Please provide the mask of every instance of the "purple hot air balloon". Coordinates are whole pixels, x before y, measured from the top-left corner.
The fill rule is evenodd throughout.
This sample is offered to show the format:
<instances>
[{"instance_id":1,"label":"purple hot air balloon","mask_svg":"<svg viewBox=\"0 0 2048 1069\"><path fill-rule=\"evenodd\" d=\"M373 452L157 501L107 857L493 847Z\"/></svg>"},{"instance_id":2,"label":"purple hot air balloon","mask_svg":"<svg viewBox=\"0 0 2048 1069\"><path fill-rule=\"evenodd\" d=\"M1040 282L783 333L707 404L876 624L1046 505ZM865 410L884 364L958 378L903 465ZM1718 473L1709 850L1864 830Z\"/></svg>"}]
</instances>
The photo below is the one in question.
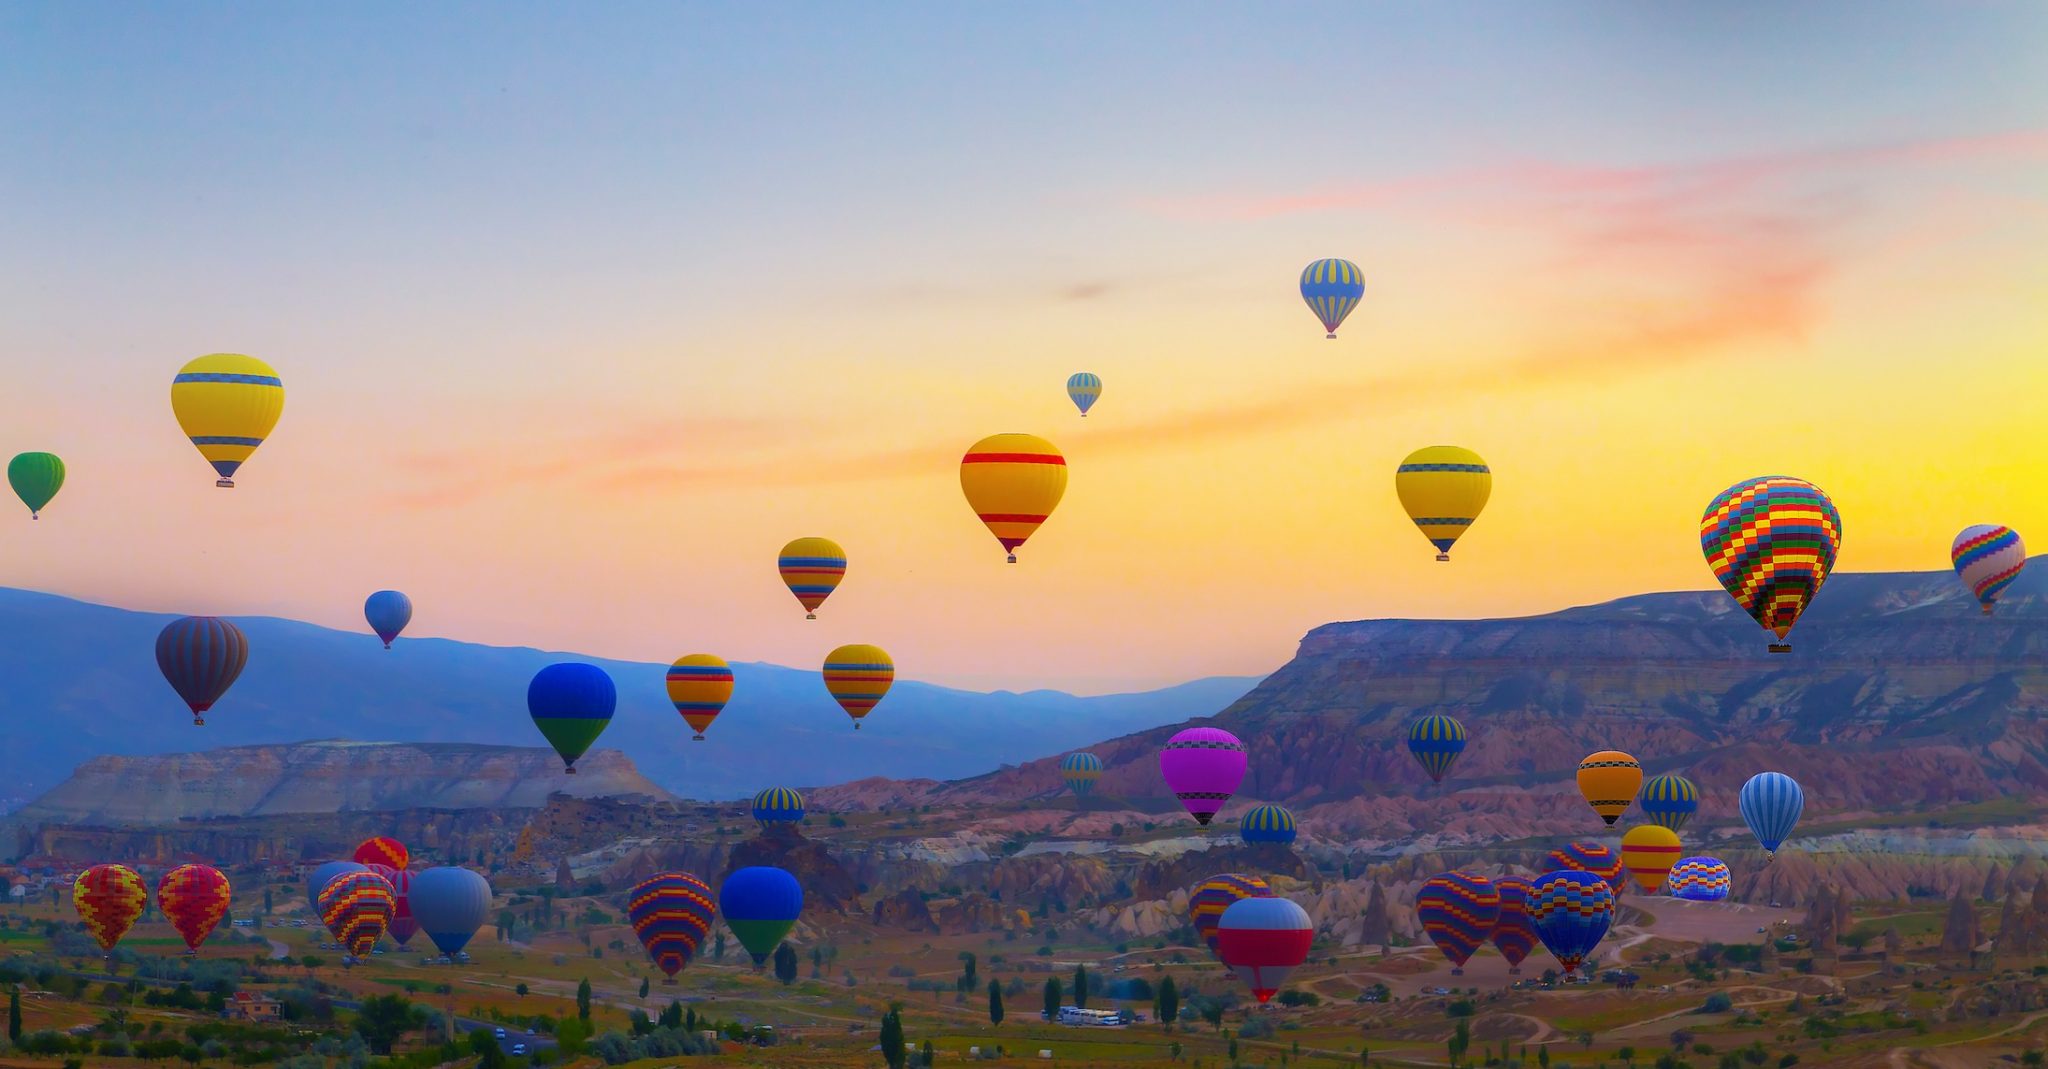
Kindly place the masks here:
<instances>
[{"instance_id":1,"label":"purple hot air balloon","mask_svg":"<svg viewBox=\"0 0 2048 1069\"><path fill-rule=\"evenodd\" d=\"M1246 750L1240 740L1229 732L1209 727L1197 727L1181 731L1170 739L1160 752L1160 767L1166 783L1199 824L1206 825L1239 787L1247 771Z\"/></svg>"}]
</instances>

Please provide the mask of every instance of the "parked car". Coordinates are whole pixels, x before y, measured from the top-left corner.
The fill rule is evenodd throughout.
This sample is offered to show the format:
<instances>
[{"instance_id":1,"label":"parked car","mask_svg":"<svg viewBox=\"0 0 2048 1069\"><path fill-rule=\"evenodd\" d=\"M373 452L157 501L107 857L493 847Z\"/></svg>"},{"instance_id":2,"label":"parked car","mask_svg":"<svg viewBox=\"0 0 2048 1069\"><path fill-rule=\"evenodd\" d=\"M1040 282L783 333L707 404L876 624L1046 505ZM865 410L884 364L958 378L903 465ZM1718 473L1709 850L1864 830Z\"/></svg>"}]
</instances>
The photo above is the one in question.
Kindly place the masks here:
<instances>
[{"instance_id":1,"label":"parked car","mask_svg":"<svg viewBox=\"0 0 2048 1069\"><path fill-rule=\"evenodd\" d=\"M523 1055L527 1053L527 1046L523 1043L516 1043L513 1048L512 1055Z\"/></svg>"}]
</instances>

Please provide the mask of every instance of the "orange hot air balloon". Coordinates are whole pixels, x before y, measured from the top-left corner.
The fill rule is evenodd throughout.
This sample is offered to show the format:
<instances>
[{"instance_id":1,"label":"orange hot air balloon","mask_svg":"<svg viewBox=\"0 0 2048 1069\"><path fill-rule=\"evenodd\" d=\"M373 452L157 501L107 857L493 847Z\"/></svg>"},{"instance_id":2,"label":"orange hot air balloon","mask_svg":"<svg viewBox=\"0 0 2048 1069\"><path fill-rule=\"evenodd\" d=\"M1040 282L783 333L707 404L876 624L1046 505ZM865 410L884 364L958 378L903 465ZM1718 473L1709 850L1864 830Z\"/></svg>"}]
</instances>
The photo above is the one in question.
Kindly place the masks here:
<instances>
[{"instance_id":1,"label":"orange hot air balloon","mask_svg":"<svg viewBox=\"0 0 2048 1069\"><path fill-rule=\"evenodd\" d=\"M133 869L117 864L94 865L76 879L73 889L73 901L76 911L104 952L109 953L139 918L147 902L147 889L141 877Z\"/></svg>"},{"instance_id":2,"label":"orange hot air balloon","mask_svg":"<svg viewBox=\"0 0 2048 1069\"><path fill-rule=\"evenodd\" d=\"M1064 458L1052 443L1031 434L1007 433L986 437L967 450L960 467L960 483L971 508L1008 552L1008 563L1016 563L1016 552L1059 504L1067 484L1067 470Z\"/></svg>"},{"instance_id":3,"label":"orange hot air balloon","mask_svg":"<svg viewBox=\"0 0 2048 1069\"><path fill-rule=\"evenodd\" d=\"M1640 764L1634 757L1621 751L1606 750L1592 753L1578 765L1577 783L1585 799L1610 827L1626 810L1641 789L1643 776Z\"/></svg>"},{"instance_id":4,"label":"orange hot air balloon","mask_svg":"<svg viewBox=\"0 0 2048 1069\"><path fill-rule=\"evenodd\" d=\"M353 861L366 865L384 865L397 870L406 870L409 865L409 851L402 843L394 838L380 836L371 838L358 845L352 856Z\"/></svg>"},{"instance_id":5,"label":"orange hot air balloon","mask_svg":"<svg viewBox=\"0 0 2048 1069\"><path fill-rule=\"evenodd\" d=\"M1623 837L1621 854L1625 866L1645 894L1655 894L1662 888L1671 869L1682 857L1682 846L1678 835L1668 828L1655 824L1644 824L1630 829Z\"/></svg>"},{"instance_id":6,"label":"orange hot air balloon","mask_svg":"<svg viewBox=\"0 0 2048 1069\"><path fill-rule=\"evenodd\" d=\"M229 907L232 893L229 881L219 870L205 865L189 864L172 869L161 878L157 890L159 908L184 939L190 953L194 954L225 915Z\"/></svg>"}]
</instances>

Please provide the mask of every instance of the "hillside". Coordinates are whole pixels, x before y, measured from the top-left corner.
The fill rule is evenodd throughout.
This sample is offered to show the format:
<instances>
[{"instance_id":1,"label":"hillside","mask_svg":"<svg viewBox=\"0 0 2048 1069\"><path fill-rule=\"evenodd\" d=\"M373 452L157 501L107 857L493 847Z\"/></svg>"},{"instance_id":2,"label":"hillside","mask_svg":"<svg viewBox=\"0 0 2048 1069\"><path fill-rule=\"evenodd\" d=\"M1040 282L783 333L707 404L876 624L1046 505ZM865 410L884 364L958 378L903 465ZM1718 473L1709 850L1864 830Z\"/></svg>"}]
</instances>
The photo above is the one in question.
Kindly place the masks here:
<instances>
[{"instance_id":1,"label":"hillside","mask_svg":"<svg viewBox=\"0 0 2048 1069\"><path fill-rule=\"evenodd\" d=\"M678 794L698 798L736 798L772 783L811 785L868 776L957 778L1099 739L1211 713L1243 694L1256 680L1215 677L1147 693L1084 697L1049 691L983 694L901 679L857 735L812 670L736 663L736 694L705 743L694 743L664 694L664 666L525 649L491 647L438 639L402 639L388 652L370 636L272 618L237 618L252 645L242 679L198 728L161 678L153 656L155 635L171 617L95 605L40 593L0 589L0 712L9 724L8 746L0 747L0 794L27 800L57 785L77 764L102 755L144 755L334 738L370 741L539 745L525 706L526 683L541 666L570 657L591 660L610 671L620 691L619 713L599 744L628 753L647 778Z\"/></svg>"}]
</instances>

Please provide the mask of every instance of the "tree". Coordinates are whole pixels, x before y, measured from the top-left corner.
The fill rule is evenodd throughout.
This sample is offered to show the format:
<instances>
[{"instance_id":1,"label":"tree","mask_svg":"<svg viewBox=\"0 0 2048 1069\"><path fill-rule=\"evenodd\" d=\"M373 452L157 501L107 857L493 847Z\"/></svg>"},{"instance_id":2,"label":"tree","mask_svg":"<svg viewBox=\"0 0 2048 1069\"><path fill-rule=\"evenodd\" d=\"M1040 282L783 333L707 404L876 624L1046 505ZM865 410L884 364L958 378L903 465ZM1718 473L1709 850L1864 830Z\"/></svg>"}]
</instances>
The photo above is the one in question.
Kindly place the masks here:
<instances>
[{"instance_id":1,"label":"tree","mask_svg":"<svg viewBox=\"0 0 2048 1069\"><path fill-rule=\"evenodd\" d=\"M1625 1063L1632 1067L1635 1051L1632 1046L1623 1046L1618 1049L1616 1053Z\"/></svg>"},{"instance_id":2,"label":"tree","mask_svg":"<svg viewBox=\"0 0 2048 1069\"><path fill-rule=\"evenodd\" d=\"M693 1006L687 1008L684 1012L684 1026L686 1031L693 1032L698 1031L701 1023L696 1014Z\"/></svg>"},{"instance_id":3,"label":"tree","mask_svg":"<svg viewBox=\"0 0 2048 1069\"><path fill-rule=\"evenodd\" d=\"M1002 997L1001 985L997 980L991 979L987 985L989 1006L988 1011L992 1025L1000 1026L1005 1015Z\"/></svg>"},{"instance_id":4,"label":"tree","mask_svg":"<svg viewBox=\"0 0 2048 1069\"><path fill-rule=\"evenodd\" d=\"M648 979L644 977L643 978L639 988L639 997L644 999L648 996L650 989L650 984Z\"/></svg>"},{"instance_id":5,"label":"tree","mask_svg":"<svg viewBox=\"0 0 2048 1069\"><path fill-rule=\"evenodd\" d=\"M406 1033L423 1026L426 1019L424 1013L402 995L390 994L367 997L361 1004L355 1027L372 1053L390 1055L394 1042Z\"/></svg>"},{"instance_id":6,"label":"tree","mask_svg":"<svg viewBox=\"0 0 2048 1069\"><path fill-rule=\"evenodd\" d=\"M520 982L515 987L515 994L522 998L529 994L529 989L527 984Z\"/></svg>"},{"instance_id":7,"label":"tree","mask_svg":"<svg viewBox=\"0 0 2048 1069\"><path fill-rule=\"evenodd\" d=\"M799 959L794 949L785 942L779 945L774 954L774 976L785 985L791 984L797 979Z\"/></svg>"},{"instance_id":8,"label":"tree","mask_svg":"<svg viewBox=\"0 0 2048 1069\"><path fill-rule=\"evenodd\" d=\"M1539 1047L1538 1056L1539 1065L1544 1069L1548 1069L1551 1061L1547 1046Z\"/></svg>"},{"instance_id":9,"label":"tree","mask_svg":"<svg viewBox=\"0 0 2048 1069\"><path fill-rule=\"evenodd\" d=\"M9 998L7 1032L10 1044L18 1044L22 1034L22 1016L20 1004L20 990L18 984L10 989Z\"/></svg>"},{"instance_id":10,"label":"tree","mask_svg":"<svg viewBox=\"0 0 2048 1069\"><path fill-rule=\"evenodd\" d=\"M300 966L306 969L310 976L319 968L325 964L324 959L316 955L307 954L300 957L299 962Z\"/></svg>"},{"instance_id":11,"label":"tree","mask_svg":"<svg viewBox=\"0 0 2048 1069\"><path fill-rule=\"evenodd\" d=\"M892 1069L904 1069L907 1061L903 1032L898 1009L892 1008L882 1019L880 1031L879 1044L887 1065Z\"/></svg>"},{"instance_id":12,"label":"tree","mask_svg":"<svg viewBox=\"0 0 2048 1069\"><path fill-rule=\"evenodd\" d=\"M1460 1018L1452 1035L1446 1043L1451 1066L1455 1069L1462 1062L1470 1043L1470 1035L1469 1020Z\"/></svg>"},{"instance_id":13,"label":"tree","mask_svg":"<svg viewBox=\"0 0 2048 1069\"><path fill-rule=\"evenodd\" d=\"M268 915L272 912L273 906L272 892L270 888L266 887L263 894L263 906L262 910L263 914Z\"/></svg>"},{"instance_id":14,"label":"tree","mask_svg":"<svg viewBox=\"0 0 2048 1069\"><path fill-rule=\"evenodd\" d=\"M726 947L726 938L722 931L715 935L714 942L714 960L722 961Z\"/></svg>"},{"instance_id":15,"label":"tree","mask_svg":"<svg viewBox=\"0 0 2048 1069\"><path fill-rule=\"evenodd\" d=\"M478 1056L477 1066L481 1069L500 1069L505 1065L506 1057L490 1031L485 1029L478 1029L469 1034L469 1047L472 1054Z\"/></svg>"},{"instance_id":16,"label":"tree","mask_svg":"<svg viewBox=\"0 0 2048 1069\"><path fill-rule=\"evenodd\" d=\"M1229 1040L1228 1047L1228 1057L1234 1065L1239 1061L1239 1049L1238 1040L1234 1037Z\"/></svg>"},{"instance_id":17,"label":"tree","mask_svg":"<svg viewBox=\"0 0 2048 1069\"><path fill-rule=\"evenodd\" d=\"M969 951L965 951L960 954L963 962L963 975L969 987L975 986L977 974L978 963L976 953Z\"/></svg>"},{"instance_id":18,"label":"tree","mask_svg":"<svg viewBox=\"0 0 2048 1069\"><path fill-rule=\"evenodd\" d=\"M1201 1015L1204 1020L1212 1025L1212 1030L1220 1031L1224 1013L1224 1005L1220 1002L1210 998L1202 1004Z\"/></svg>"},{"instance_id":19,"label":"tree","mask_svg":"<svg viewBox=\"0 0 2048 1069\"><path fill-rule=\"evenodd\" d=\"M1043 1004L1045 1016L1049 1020L1057 1020L1061 1007L1063 996L1060 980L1056 977L1050 977L1046 982L1044 989L1044 999Z\"/></svg>"},{"instance_id":20,"label":"tree","mask_svg":"<svg viewBox=\"0 0 2048 1069\"><path fill-rule=\"evenodd\" d=\"M932 1069L935 1062L936 1054L932 1042L928 1039L923 1043L921 1051L921 1065L926 1069Z\"/></svg>"},{"instance_id":21,"label":"tree","mask_svg":"<svg viewBox=\"0 0 2048 1069\"><path fill-rule=\"evenodd\" d=\"M1179 995L1174 979L1170 975L1163 978L1158 988L1155 1003L1155 1016L1169 1031L1178 1019L1179 1009Z\"/></svg>"},{"instance_id":22,"label":"tree","mask_svg":"<svg viewBox=\"0 0 2048 1069\"><path fill-rule=\"evenodd\" d=\"M1087 976L1085 965L1077 964L1074 979L1074 1005L1078 1008L1085 1008L1087 1004Z\"/></svg>"},{"instance_id":23,"label":"tree","mask_svg":"<svg viewBox=\"0 0 2048 1069\"><path fill-rule=\"evenodd\" d=\"M589 980L585 979L580 980L576 992L576 1001L579 1021L586 1022L590 1021L592 990Z\"/></svg>"}]
</instances>

